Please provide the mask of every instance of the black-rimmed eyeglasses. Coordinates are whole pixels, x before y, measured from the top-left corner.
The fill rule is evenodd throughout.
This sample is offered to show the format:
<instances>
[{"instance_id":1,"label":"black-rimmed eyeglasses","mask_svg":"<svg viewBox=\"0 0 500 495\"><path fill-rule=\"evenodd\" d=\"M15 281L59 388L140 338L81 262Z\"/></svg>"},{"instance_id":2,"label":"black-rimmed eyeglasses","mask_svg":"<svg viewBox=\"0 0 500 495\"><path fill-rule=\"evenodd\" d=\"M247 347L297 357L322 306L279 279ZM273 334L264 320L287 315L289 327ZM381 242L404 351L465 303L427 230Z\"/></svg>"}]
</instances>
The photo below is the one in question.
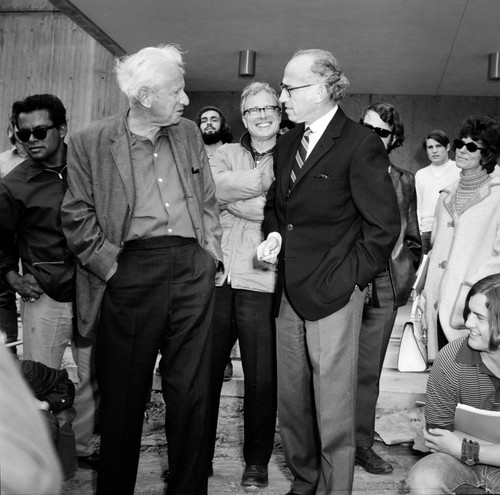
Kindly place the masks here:
<instances>
[{"instance_id":1,"label":"black-rimmed eyeglasses","mask_svg":"<svg viewBox=\"0 0 500 495\"><path fill-rule=\"evenodd\" d=\"M478 150L485 150L485 148L479 146L475 143L473 142L469 142L467 143L460 139L455 139L454 142L454 146L455 150L459 150L463 148L465 146L467 150L471 153L473 153L477 151Z\"/></svg>"},{"instance_id":2,"label":"black-rimmed eyeglasses","mask_svg":"<svg viewBox=\"0 0 500 495\"><path fill-rule=\"evenodd\" d=\"M47 136L48 129L49 130L57 127L58 126L52 125L53 126L41 127L31 130L20 130L16 132L16 135L21 142L28 142L32 134L36 140L44 140Z\"/></svg>"},{"instance_id":3,"label":"black-rimmed eyeglasses","mask_svg":"<svg viewBox=\"0 0 500 495\"><path fill-rule=\"evenodd\" d=\"M376 133L376 134L382 138L386 138L393 134L393 132L387 129L379 128L381 127L376 127L364 122L363 119L360 119L360 123L364 126L370 129Z\"/></svg>"},{"instance_id":4,"label":"black-rimmed eyeglasses","mask_svg":"<svg viewBox=\"0 0 500 495\"><path fill-rule=\"evenodd\" d=\"M280 107L279 106L267 105L269 106L261 107L254 107L247 109L243 111L243 115L249 114L248 115L253 118L260 116L261 112L265 112L263 113L267 116L269 116L277 112L281 111Z\"/></svg>"},{"instance_id":5,"label":"black-rimmed eyeglasses","mask_svg":"<svg viewBox=\"0 0 500 495\"><path fill-rule=\"evenodd\" d=\"M312 86L318 83L313 83L299 86L291 87L287 85L286 85L282 82L280 82L279 85L282 91L284 91L287 93L288 97L291 97L291 91L292 91L308 87Z\"/></svg>"}]
</instances>

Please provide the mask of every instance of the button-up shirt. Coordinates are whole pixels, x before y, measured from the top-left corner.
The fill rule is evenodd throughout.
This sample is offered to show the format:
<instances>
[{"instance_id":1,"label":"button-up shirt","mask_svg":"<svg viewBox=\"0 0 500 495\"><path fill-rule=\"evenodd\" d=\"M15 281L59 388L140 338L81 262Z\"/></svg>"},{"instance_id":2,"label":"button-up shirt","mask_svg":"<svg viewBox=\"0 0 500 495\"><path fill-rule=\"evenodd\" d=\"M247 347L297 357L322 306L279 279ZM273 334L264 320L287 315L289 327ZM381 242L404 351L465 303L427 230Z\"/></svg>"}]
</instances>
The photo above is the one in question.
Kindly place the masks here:
<instances>
[{"instance_id":1,"label":"button-up shirt","mask_svg":"<svg viewBox=\"0 0 500 495\"><path fill-rule=\"evenodd\" d=\"M135 135L129 132L130 151L133 170L136 202L126 240L172 235L190 238L196 237L187 206L175 161L166 128L161 128L153 142L144 137Z\"/></svg>"}]
</instances>

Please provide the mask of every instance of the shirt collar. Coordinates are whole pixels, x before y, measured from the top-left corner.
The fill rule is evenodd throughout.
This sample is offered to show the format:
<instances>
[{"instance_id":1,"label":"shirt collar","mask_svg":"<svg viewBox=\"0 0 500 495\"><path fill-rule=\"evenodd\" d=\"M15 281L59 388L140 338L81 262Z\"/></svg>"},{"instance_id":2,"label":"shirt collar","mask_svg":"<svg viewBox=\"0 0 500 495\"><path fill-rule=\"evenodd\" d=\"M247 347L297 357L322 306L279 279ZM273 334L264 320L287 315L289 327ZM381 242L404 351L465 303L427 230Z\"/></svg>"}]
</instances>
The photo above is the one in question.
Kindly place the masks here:
<instances>
[{"instance_id":1,"label":"shirt collar","mask_svg":"<svg viewBox=\"0 0 500 495\"><path fill-rule=\"evenodd\" d=\"M130 110L129 108L125 115L124 123L128 138L129 142L129 147L135 144L136 141L150 141L147 137L135 134L130 130L128 122L128 117ZM155 136L154 141L159 136L166 136L168 139L168 127L160 127L160 128Z\"/></svg>"},{"instance_id":2,"label":"shirt collar","mask_svg":"<svg viewBox=\"0 0 500 495\"><path fill-rule=\"evenodd\" d=\"M442 170L446 169L448 167L453 164L454 165L455 165L453 161L450 157L443 165L436 165L431 162L430 165L432 167L435 169Z\"/></svg>"},{"instance_id":3,"label":"shirt collar","mask_svg":"<svg viewBox=\"0 0 500 495\"><path fill-rule=\"evenodd\" d=\"M51 170L47 167L46 167L41 163L34 160L28 157L23 163L27 163L28 168L26 174L26 179L28 182L40 174L47 170ZM57 170L53 170L53 172L57 172L59 175L66 171L66 163L61 169Z\"/></svg>"},{"instance_id":4,"label":"shirt collar","mask_svg":"<svg viewBox=\"0 0 500 495\"><path fill-rule=\"evenodd\" d=\"M487 367L482 360L480 352L473 349L468 345L468 337L466 337L457 353L455 360L458 363L465 364L473 366L477 366L480 372L486 375L488 375L495 389L495 394L496 396L495 401L500 403L500 378L496 377Z\"/></svg>"},{"instance_id":5,"label":"shirt collar","mask_svg":"<svg viewBox=\"0 0 500 495\"><path fill-rule=\"evenodd\" d=\"M480 352L473 349L468 345L468 337L466 337L460 347L455 359L455 362L470 365L479 365L483 363L482 361Z\"/></svg>"},{"instance_id":6,"label":"shirt collar","mask_svg":"<svg viewBox=\"0 0 500 495\"><path fill-rule=\"evenodd\" d=\"M29 181L44 171L45 167L41 164L40 163L35 161L30 158L29 157L27 161L28 167L27 173L26 175L27 181Z\"/></svg>"},{"instance_id":7,"label":"shirt collar","mask_svg":"<svg viewBox=\"0 0 500 495\"><path fill-rule=\"evenodd\" d=\"M313 122L308 126L311 130L311 132L321 135L325 130L334 116L338 108L338 105L335 105L331 110L324 115Z\"/></svg>"}]
</instances>

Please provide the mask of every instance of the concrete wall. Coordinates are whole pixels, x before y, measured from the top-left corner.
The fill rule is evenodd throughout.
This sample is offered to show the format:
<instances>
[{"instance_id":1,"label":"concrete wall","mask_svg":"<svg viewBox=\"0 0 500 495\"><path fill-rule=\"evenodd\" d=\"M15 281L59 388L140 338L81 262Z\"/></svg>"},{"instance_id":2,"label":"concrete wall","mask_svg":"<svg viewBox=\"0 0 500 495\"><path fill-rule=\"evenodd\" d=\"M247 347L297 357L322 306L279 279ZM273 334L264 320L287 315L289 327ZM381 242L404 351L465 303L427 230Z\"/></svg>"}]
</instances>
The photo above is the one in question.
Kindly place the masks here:
<instances>
[{"instance_id":1,"label":"concrete wall","mask_svg":"<svg viewBox=\"0 0 500 495\"><path fill-rule=\"evenodd\" d=\"M347 96L341 105L348 116L357 121L364 108L369 105L381 101L385 101L394 105L401 113L405 128L406 139L402 147L394 151L391 155L391 160L395 164L414 172L428 164L427 156L422 147L422 141L424 136L433 129L439 128L446 132L452 140L456 137L463 121L471 115L486 115L500 120L500 97L458 97L447 96L443 97L399 95L366 95L356 94ZM197 113L203 106L214 105L222 109L225 115L236 140L244 131L244 127L241 121L239 106L239 93L223 93L207 92L205 93L188 93L191 102L185 113L185 117L194 119Z\"/></svg>"},{"instance_id":2,"label":"concrete wall","mask_svg":"<svg viewBox=\"0 0 500 495\"><path fill-rule=\"evenodd\" d=\"M38 92L48 92L59 96L67 108L70 132L84 127L93 120L102 118L124 110L127 106L126 100L117 87L113 72L114 58L105 48L68 18L52 6L48 0L1 0L0 8L0 152L9 146L6 133L8 119L12 102ZM362 109L372 103L383 100L394 104L402 113L407 136L403 147L393 152L391 159L396 165L415 171L429 163L421 144L424 135L435 128L441 128L453 139L456 135L464 119L471 115L485 114L500 119L500 97L441 97L419 96L363 95L347 95L342 105L347 114L357 121ZM239 93L205 92L189 93L189 82L187 88L191 103L185 113L185 117L194 119L197 113L203 106L212 105L220 107L226 116L235 138L239 139L244 130L239 109ZM500 81L498 85L500 96Z\"/></svg>"},{"instance_id":3,"label":"concrete wall","mask_svg":"<svg viewBox=\"0 0 500 495\"><path fill-rule=\"evenodd\" d=\"M93 120L107 116L127 107L127 101L117 88L113 72L114 57L94 39L63 14L59 12L46 0L0 0L0 152L10 146L7 136L7 129L12 103L32 94L49 93L57 95L66 107L69 132L82 128Z\"/></svg>"}]
</instances>

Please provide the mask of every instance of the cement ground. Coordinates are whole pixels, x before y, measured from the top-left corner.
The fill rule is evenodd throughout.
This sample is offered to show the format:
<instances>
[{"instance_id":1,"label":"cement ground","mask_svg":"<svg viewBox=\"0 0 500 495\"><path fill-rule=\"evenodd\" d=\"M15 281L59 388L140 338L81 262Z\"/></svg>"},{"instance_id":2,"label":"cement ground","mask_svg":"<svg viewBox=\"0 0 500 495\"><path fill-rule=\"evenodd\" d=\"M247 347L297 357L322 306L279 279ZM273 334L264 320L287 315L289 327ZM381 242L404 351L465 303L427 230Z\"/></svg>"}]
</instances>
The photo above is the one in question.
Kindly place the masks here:
<instances>
[{"instance_id":1,"label":"cement ground","mask_svg":"<svg viewBox=\"0 0 500 495\"><path fill-rule=\"evenodd\" d=\"M239 483L244 466L242 455L243 424L242 417L242 398L222 396L216 450L216 456L214 460L214 476L209 479L209 495L237 495L246 493ZM140 461L135 494L162 495L166 492L166 485L161 478L162 472L168 467L167 448L163 427L164 415L164 405L161 393L153 391L151 403L147 406L148 422L144 423ZM389 475L370 475L357 465L355 472L353 495L369 494L380 495L404 493L403 484L409 469L420 457L408 444L398 445L389 447L380 442L376 442L375 450L394 465L394 472ZM292 477L285 463L278 433L275 438L275 445L269 468L269 486L265 489L249 492L260 495L283 495L289 491ZM79 469L74 479L65 482L63 493L67 495L90 495L95 491L96 473L92 471ZM98 446L98 436L95 440Z\"/></svg>"}]
</instances>

